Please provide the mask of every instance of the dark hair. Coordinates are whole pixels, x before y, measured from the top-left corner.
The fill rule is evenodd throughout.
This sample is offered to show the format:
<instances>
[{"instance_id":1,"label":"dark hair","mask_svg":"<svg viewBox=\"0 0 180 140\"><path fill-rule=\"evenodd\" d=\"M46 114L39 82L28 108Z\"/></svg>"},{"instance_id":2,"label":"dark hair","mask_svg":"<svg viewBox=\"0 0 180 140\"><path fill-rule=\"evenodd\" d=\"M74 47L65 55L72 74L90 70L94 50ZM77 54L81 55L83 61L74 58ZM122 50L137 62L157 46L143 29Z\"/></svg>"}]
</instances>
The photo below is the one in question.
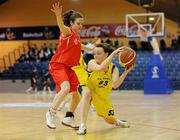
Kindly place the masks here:
<instances>
[{"instance_id":1,"label":"dark hair","mask_svg":"<svg viewBox=\"0 0 180 140\"><path fill-rule=\"evenodd\" d=\"M83 18L83 16L78 12L72 10L65 12L63 15L63 19L64 25L69 27L72 25L69 23L73 22L74 24L75 19L78 18Z\"/></svg>"},{"instance_id":2,"label":"dark hair","mask_svg":"<svg viewBox=\"0 0 180 140\"><path fill-rule=\"evenodd\" d=\"M105 43L101 43L96 46L97 47L103 48L103 49L106 54L107 52L109 56L114 50L110 44Z\"/></svg>"}]
</instances>

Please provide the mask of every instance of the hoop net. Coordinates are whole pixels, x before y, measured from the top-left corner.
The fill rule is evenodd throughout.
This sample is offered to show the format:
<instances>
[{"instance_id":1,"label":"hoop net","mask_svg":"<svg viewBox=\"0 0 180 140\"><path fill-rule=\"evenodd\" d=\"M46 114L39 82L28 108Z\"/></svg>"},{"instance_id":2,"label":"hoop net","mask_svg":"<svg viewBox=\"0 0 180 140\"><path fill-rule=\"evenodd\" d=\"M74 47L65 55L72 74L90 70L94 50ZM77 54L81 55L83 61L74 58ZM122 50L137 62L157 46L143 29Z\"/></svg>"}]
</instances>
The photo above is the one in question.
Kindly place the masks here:
<instances>
[{"instance_id":1,"label":"hoop net","mask_svg":"<svg viewBox=\"0 0 180 140\"><path fill-rule=\"evenodd\" d=\"M145 31L141 31L139 32L140 36L140 40L143 42L148 42L148 33Z\"/></svg>"}]
</instances>

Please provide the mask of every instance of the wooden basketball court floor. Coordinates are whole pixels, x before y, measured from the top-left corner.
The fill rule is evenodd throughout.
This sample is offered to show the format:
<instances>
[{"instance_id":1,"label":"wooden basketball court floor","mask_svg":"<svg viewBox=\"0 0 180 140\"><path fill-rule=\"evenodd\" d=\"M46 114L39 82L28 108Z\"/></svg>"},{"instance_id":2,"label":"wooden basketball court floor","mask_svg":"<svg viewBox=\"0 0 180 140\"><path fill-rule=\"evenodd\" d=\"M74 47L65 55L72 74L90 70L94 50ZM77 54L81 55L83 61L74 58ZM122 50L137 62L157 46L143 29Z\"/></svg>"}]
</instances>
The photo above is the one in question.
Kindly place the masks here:
<instances>
[{"instance_id":1,"label":"wooden basketball court floor","mask_svg":"<svg viewBox=\"0 0 180 140\"><path fill-rule=\"evenodd\" d=\"M51 130L46 127L45 122L45 114L48 108L50 100L51 102L54 95L47 95L21 94L19 93L0 93L0 140L180 140L180 91L177 91L172 94L168 95L144 95L142 91L120 91L112 94L112 99L116 113L119 118L128 120L131 124L131 128L121 128L112 126L106 123L92 110L89 113L87 127L88 125L88 132L85 136L77 135L75 130L62 126L60 122L63 118L67 107L62 110L62 112L58 112L56 120L57 128L56 130ZM77 123L79 120L79 106L76 111L76 117Z\"/></svg>"}]
</instances>

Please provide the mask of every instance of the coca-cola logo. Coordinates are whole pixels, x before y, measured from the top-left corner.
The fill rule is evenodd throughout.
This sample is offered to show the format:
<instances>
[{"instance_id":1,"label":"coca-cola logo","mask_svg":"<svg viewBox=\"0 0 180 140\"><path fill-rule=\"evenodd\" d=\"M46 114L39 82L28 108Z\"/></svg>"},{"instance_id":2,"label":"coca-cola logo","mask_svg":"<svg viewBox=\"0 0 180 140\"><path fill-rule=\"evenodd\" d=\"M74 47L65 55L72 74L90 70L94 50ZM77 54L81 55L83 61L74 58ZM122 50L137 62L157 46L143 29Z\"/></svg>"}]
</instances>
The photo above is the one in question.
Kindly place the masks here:
<instances>
[{"instance_id":1,"label":"coca-cola logo","mask_svg":"<svg viewBox=\"0 0 180 140\"><path fill-rule=\"evenodd\" d=\"M137 35L138 33L138 26L137 25L133 25L129 27L128 30L128 34L131 35Z\"/></svg>"},{"instance_id":2,"label":"coca-cola logo","mask_svg":"<svg viewBox=\"0 0 180 140\"><path fill-rule=\"evenodd\" d=\"M126 36L126 26L124 25L118 25L115 30L114 34L116 35L114 36ZM127 34L130 35L137 35L137 28L138 30L137 25L131 25L130 27L129 25L128 32Z\"/></svg>"},{"instance_id":3,"label":"coca-cola logo","mask_svg":"<svg viewBox=\"0 0 180 140\"><path fill-rule=\"evenodd\" d=\"M125 30L125 25L118 25L115 30L114 32L115 36L125 36L126 35Z\"/></svg>"},{"instance_id":4,"label":"coca-cola logo","mask_svg":"<svg viewBox=\"0 0 180 140\"><path fill-rule=\"evenodd\" d=\"M96 25L90 26L84 26L80 33L80 36L83 38L105 37L124 37L126 36L126 28L125 24L120 24L118 25L113 25L115 26L109 25L98 25L94 26ZM138 29L137 25L131 24L133 25L130 25L128 29L128 33L127 34L130 35L137 35L137 31Z\"/></svg>"},{"instance_id":5,"label":"coca-cola logo","mask_svg":"<svg viewBox=\"0 0 180 140\"><path fill-rule=\"evenodd\" d=\"M80 35L82 37L97 37L101 35L101 27L97 26L92 26L85 28L85 27L81 30Z\"/></svg>"},{"instance_id":6,"label":"coca-cola logo","mask_svg":"<svg viewBox=\"0 0 180 140\"><path fill-rule=\"evenodd\" d=\"M104 37L108 37L110 34L110 30L108 25L104 25L101 30L101 35Z\"/></svg>"},{"instance_id":7,"label":"coca-cola logo","mask_svg":"<svg viewBox=\"0 0 180 140\"><path fill-rule=\"evenodd\" d=\"M109 34L110 32L109 26L108 25L104 25L101 30L103 32Z\"/></svg>"}]
</instances>

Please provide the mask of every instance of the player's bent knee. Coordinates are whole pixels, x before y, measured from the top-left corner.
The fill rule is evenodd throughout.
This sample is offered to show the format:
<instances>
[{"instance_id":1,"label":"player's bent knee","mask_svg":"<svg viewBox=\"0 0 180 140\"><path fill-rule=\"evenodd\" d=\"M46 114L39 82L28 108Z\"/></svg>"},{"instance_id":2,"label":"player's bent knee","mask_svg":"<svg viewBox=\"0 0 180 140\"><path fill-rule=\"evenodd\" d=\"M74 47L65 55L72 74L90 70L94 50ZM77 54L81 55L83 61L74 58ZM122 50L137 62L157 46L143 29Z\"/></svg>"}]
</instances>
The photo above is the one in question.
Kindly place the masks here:
<instances>
[{"instance_id":1,"label":"player's bent knee","mask_svg":"<svg viewBox=\"0 0 180 140\"><path fill-rule=\"evenodd\" d=\"M86 92L83 92L83 98L85 98L89 100L91 100L92 96L90 90L86 90Z\"/></svg>"},{"instance_id":2,"label":"player's bent knee","mask_svg":"<svg viewBox=\"0 0 180 140\"><path fill-rule=\"evenodd\" d=\"M68 88L64 88L60 90L62 91L62 92L67 95L69 93L70 89Z\"/></svg>"},{"instance_id":3,"label":"player's bent knee","mask_svg":"<svg viewBox=\"0 0 180 140\"><path fill-rule=\"evenodd\" d=\"M67 81L65 81L61 83L60 88L61 86L61 91L68 93L69 93L70 89L70 83Z\"/></svg>"}]
</instances>

